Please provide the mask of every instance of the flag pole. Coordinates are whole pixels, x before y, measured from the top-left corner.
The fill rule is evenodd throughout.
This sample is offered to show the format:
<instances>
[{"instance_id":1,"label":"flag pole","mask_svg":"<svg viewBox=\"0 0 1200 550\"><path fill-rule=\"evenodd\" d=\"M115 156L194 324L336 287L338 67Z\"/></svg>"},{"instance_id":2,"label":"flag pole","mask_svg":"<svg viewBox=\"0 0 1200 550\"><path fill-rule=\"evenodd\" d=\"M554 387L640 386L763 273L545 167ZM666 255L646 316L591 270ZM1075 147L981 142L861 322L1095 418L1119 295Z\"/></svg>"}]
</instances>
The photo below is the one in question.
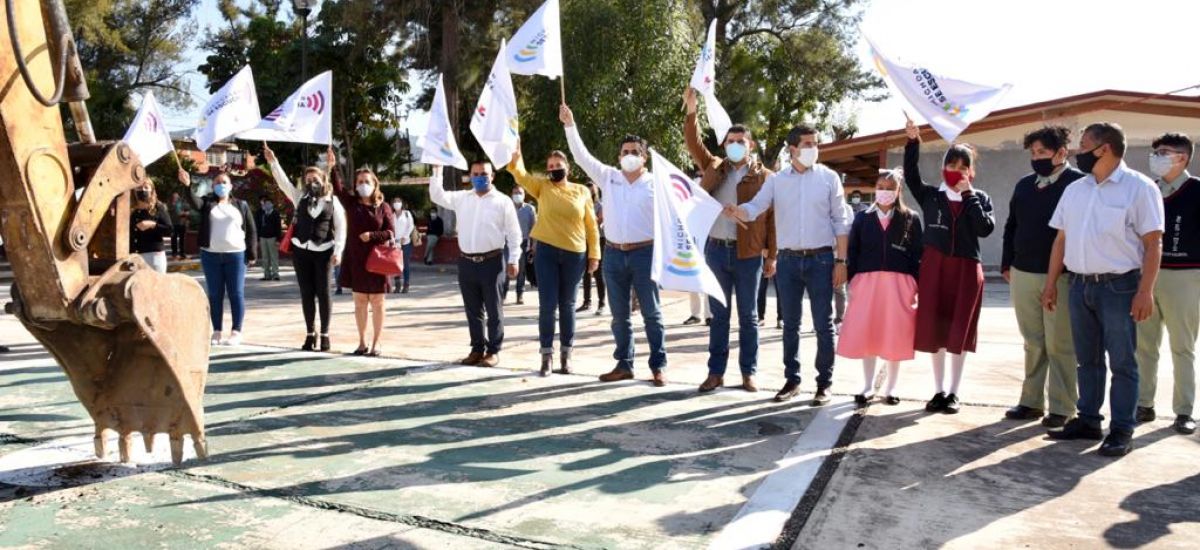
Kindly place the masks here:
<instances>
[{"instance_id":1,"label":"flag pole","mask_svg":"<svg viewBox=\"0 0 1200 550\"><path fill-rule=\"evenodd\" d=\"M560 75L559 79L560 85L560 94L561 104L566 105L565 94L565 73L564 75Z\"/></svg>"},{"instance_id":2,"label":"flag pole","mask_svg":"<svg viewBox=\"0 0 1200 550\"><path fill-rule=\"evenodd\" d=\"M183 168L181 164L181 162L178 156L177 151L172 148L172 156L176 164L178 169L183 170Z\"/></svg>"}]
</instances>

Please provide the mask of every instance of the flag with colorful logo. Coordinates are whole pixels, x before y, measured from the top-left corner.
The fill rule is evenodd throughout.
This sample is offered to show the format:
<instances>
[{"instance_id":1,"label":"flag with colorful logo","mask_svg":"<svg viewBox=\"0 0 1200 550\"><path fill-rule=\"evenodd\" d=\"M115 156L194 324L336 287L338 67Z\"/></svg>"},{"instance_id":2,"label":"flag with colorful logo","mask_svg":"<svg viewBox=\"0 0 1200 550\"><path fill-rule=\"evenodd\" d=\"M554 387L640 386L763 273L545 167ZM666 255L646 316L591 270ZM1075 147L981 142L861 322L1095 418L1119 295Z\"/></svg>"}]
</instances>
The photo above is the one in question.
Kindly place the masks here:
<instances>
[{"instance_id":1,"label":"flag with colorful logo","mask_svg":"<svg viewBox=\"0 0 1200 550\"><path fill-rule=\"evenodd\" d=\"M453 166L461 170L468 170L467 161L458 148L450 122L447 109L442 75L439 74L434 97L425 134L418 139L418 145L422 150L420 162L427 164L443 166Z\"/></svg>"},{"instance_id":2,"label":"flag with colorful logo","mask_svg":"<svg viewBox=\"0 0 1200 550\"><path fill-rule=\"evenodd\" d=\"M952 142L972 123L985 117L995 108L999 101L1011 88L1010 83L997 86L973 83L944 76L919 66L901 63L884 55L871 39L863 34L871 49L877 69L946 142Z\"/></svg>"},{"instance_id":3,"label":"flag with colorful logo","mask_svg":"<svg viewBox=\"0 0 1200 550\"><path fill-rule=\"evenodd\" d=\"M290 96L277 108L271 112L253 129L239 133L238 138L249 140L309 143L327 145L332 143L332 71L325 71L305 83Z\"/></svg>"},{"instance_id":4,"label":"flag with colorful logo","mask_svg":"<svg viewBox=\"0 0 1200 550\"><path fill-rule=\"evenodd\" d=\"M547 0L522 26L513 37L507 48L509 70L514 74L525 75L541 75L554 79L563 75L561 47L560 12L558 0Z\"/></svg>"},{"instance_id":5,"label":"flag with colorful logo","mask_svg":"<svg viewBox=\"0 0 1200 550\"><path fill-rule=\"evenodd\" d=\"M725 305L724 295L716 278L706 262L701 242L706 240L712 226L722 211L722 206L682 172L652 149L654 197L654 233L652 277L663 289L690 292L703 292Z\"/></svg>"},{"instance_id":6,"label":"flag with colorful logo","mask_svg":"<svg viewBox=\"0 0 1200 550\"><path fill-rule=\"evenodd\" d=\"M715 96L716 74L716 28L717 22L715 18L710 25L705 43L700 53L692 78L690 85L704 100L709 125L714 129L718 142L723 142L732 122L729 116Z\"/></svg>"},{"instance_id":7,"label":"flag with colorful logo","mask_svg":"<svg viewBox=\"0 0 1200 550\"><path fill-rule=\"evenodd\" d=\"M173 150L173 142L165 125L162 113L152 91L148 91L143 98L140 108L122 140L137 154L143 165L147 166Z\"/></svg>"},{"instance_id":8,"label":"flag with colorful logo","mask_svg":"<svg viewBox=\"0 0 1200 550\"><path fill-rule=\"evenodd\" d=\"M205 151L214 143L257 126L262 117L259 107L251 68L247 65L215 93L202 110L202 115L194 132L193 136L199 150Z\"/></svg>"},{"instance_id":9,"label":"flag with colorful logo","mask_svg":"<svg viewBox=\"0 0 1200 550\"><path fill-rule=\"evenodd\" d=\"M506 42L502 41L501 47L473 113L470 125L471 131L495 167L506 166L516 150L519 139L519 120L516 102L507 60Z\"/></svg>"}]
</instances>

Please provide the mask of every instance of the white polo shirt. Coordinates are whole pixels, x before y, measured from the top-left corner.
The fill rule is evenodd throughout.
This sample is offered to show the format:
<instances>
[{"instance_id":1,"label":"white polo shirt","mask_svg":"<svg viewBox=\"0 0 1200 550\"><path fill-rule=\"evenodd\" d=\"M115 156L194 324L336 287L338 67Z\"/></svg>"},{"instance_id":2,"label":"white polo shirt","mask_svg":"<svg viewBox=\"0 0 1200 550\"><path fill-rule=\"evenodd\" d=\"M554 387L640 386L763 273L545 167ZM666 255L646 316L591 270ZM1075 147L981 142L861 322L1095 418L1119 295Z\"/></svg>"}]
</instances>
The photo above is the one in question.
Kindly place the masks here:
<instances>
[{"instance_id":1,"label":"white polo shirt","mask_svg":"<svg viewBox=\"0 0 1200 550\"><path fill-rule=\"evenodd\" d=\"M1124 273L1142 268L1145 251L1141 237L1155 231L1163 231L1165 223L1164 205L1161 192L1152 180L1140 173L1129 169L1123 161L1108 178L1098 184L1094 176L1090 174L1070 184L1064 193L1049 223L1052 228L1064 231L1066 236L1065 265L1073 273L1088 275Z\"/></svg>"}]
</instances>

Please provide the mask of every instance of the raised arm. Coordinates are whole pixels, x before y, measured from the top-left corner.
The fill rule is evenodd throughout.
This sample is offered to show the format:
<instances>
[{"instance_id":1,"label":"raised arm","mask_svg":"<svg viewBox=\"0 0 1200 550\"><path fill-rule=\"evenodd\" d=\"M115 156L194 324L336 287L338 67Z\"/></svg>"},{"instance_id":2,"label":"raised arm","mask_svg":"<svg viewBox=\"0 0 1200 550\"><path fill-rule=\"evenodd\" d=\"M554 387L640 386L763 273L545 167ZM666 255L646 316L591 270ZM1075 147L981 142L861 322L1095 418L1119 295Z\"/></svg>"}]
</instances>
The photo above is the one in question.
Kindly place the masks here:
<instances>
[{"instance_id":1,"label":"raised arm","mask_svg":"<svg viewBox=\"0 0 1200 550\"><path fill-rule=\"evenodd\" d=\"M716 159L703 144L700 135L700 128L697 115L697 102L695 90L689 86L685 93L686 114L684 128L685 143L693 162L703 170L713 165Z\"/></svg>"},{"instance_id":2,"label":"raised arm","mask_svg":"<svg viewBox=\"0 0 1200 550\"><path fill-rule=\"evenodd\" d=\"M580 136L571 109L563 104L560 108L560 119L564 125L569 149L575 161L596 184L600 186L601 192L607 191L606 185L607 181L606 172L610 168L590 153Z\"/></svg>"},{"instance_id":3,"label":"raised arm","mask_svg":"<svg viewBox=\"0 0 1200 550\"><path fill-rule=\"evenodd\" d=\"M344 208L349 209L357 202L357 198L354 193L353 189L347 189L343 177L342 173L337 164L336 154L331 146L327 151L327 161L329 168L329 176L333 191L334 196L341 202Z\"/></svg>"},{"instance_id":4,"label":"raised arm","mask_svg":"<svg viewBox=\"0 0 1200 550\"><path fill-rule=\"evenodd\" d=\"M429 193L432 202L444 208L451 210L455 210L454 200L456 193L445 191L442 186L443 167L435 164L432 168L429 184Z\"/></svg>"},{"instance_id":5,"label":"raised arm","mask_svg":"<svg viewBox=\"0 0 1200 550\"><path fill-rule=\"evenodd\" d=\"M513 176L519 186L535 199L538 199L543 186L548 180L547 176L537 175L533 175L528 172L525 165L520 147L518 147L514 153L507 169Z\"/></svg>"},{"instance_id":6,"label":"raised arm","mask_svg":"<svg viewBox=\"0 0 1200 550\"><path fill-rule=\"evenodd\" d=\"M202 198L195 195L194 191L191 187L191 180L190 175L184 168L179 168L177 176L178 181L186 188L187 188L185 194L197 210L203 210L204 202Z\"/></svg>"},{"instance_id":7,"label":"raised arm","mask_svg":"<svg viewBox=\"0 0 1200 550\"><path fill-rule=\"evenodd\" d=\"M903 173L905 184L918 202L924 201L929 194L938 192L937 188L926 185L921 178L919 166L921 140L919 130L913 121L909 119L906 124L907 141L904 152Z\"/></svg>"},{"instance_id":8,"label":"raised arm","mask_svg":"<svg viewBox=\"0 0 1200 550\"><path fill-rule=\"evenodd\" d=\"M263 142L264 153L264 157L268 162L271 174L275 182L288 200L294 205L298 204L301 194L288 178L273 151Z\"/></svg>"}]
</instances>

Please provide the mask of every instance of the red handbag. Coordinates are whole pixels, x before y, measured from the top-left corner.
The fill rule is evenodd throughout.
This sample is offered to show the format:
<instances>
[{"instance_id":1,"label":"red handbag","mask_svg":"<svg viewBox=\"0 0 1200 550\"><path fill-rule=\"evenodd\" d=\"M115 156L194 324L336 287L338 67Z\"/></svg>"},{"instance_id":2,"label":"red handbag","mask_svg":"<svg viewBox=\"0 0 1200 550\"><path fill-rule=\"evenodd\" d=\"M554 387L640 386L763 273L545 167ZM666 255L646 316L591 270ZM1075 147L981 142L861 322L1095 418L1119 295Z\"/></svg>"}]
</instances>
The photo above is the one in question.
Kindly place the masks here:
<instances>
[{"instance_id":1,"label":"red handbag","mask_svg":"<svg viewBox=\"0 0 1200 550\"><path fill-rule=\"evenodd\" d=\"M393 242L379 244L374 246L368 255L366 263L366 271L385 276L397 276L403 274L403 254L401 249L395 246Z\"/></svg>"},{"instance_id":2,"label":"red handbag","mask_svg":"<svg viewBox=\"0 0 1200 550\"><path fill-rule=\"evenodd\" d=\"M278 249L281 254L290 254L291 244L296 224L294 223L289 225L281 240L278 244Z\"/></svg>"}]
</instances>

